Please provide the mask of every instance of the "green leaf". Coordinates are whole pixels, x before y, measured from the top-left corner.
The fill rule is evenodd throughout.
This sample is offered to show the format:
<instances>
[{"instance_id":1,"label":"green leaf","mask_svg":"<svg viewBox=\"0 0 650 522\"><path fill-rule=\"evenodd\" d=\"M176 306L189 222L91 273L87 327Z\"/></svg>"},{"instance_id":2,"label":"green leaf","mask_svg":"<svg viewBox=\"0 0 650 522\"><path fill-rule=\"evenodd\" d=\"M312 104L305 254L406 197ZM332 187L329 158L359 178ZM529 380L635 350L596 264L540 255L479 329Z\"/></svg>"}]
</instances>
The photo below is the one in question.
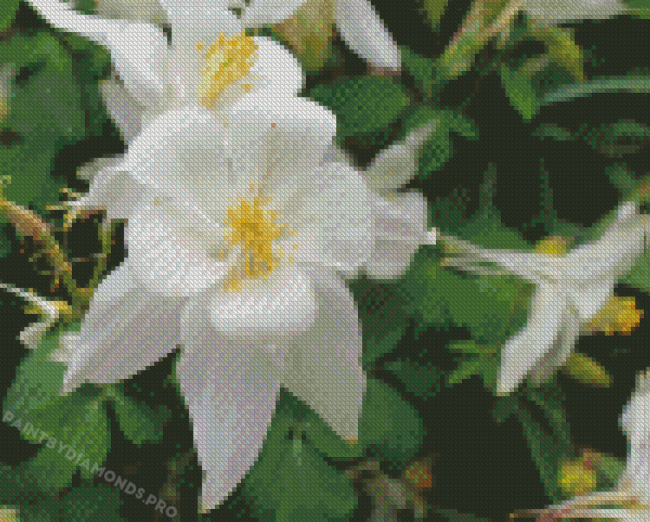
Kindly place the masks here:
<instances>
[{"instance_id":1,"label":"green leaf","mask_svg":"<svg viewBox=\"0 0 650 522\"><path fill-rule=\"evenodd\" d=\"M584 54L581 48L575 41L573 35L569 30L553 27L546 27L536 26L534 31L528 34L532 37L543 42L546 46L551 59L570 73L574 82L581 83L585 81L584 66Z\"/></svg>"},{"instance_id":2,"label":"green leaf","mask_svg":"<svg viewBox=\"0 0 650 522\"><path fill-rule=\"evenodd\" d=\"M39 489L50 493L70 486L74 475L77 469L74 458L70 459L65 458L65 455L68 450L65 443L61 446L62 450L60 454L59 440L55 440L56 448L50 448L43 446L36 455L23 464L26 472L34 476L37 480Z\"/></svg>"},{"instance_id":3,"label":"green leaf","mask_svg":"<svg viewBox=\"0 0 650 522\"><path fill-rule=\"evenodd\" d=\"M565 102L580 97L584 97L600 93L628 92L635 93L650 93L650 77L646 75L636 74L632 74L625 77L620 77L616 76L612 77L606 76L594 78L593 80L585 84L575 84L561 87L554 91L545 95L542 99L542 106L560 102Z\"/></svg>"},{"instance_id":4,"label":"green leaf","mask_svg":"<svg viewBox=\"0 0 650 522\"><path fill-rule=\"evenodd\" d=\"M364 76L345 80L341 83L330 85L319 85L308 93L314 100L331 109L337 115L337 136L342 140L348 137L354 137L362 139L365 143L371 146L377 145L376 141L379 132L388 130L389 125L398 119L401 114L411 103L410 95L399 85L389 78L377 76Z\"/></svg>"},{"instance_id":5,"label":"green leaf","mask_svg":"<svg viewBox=\"0 0 650 522\"><path fill-rule=\"evenodd\" d=\"M542 142L546 138L550 138L551 140L559 142L570 141L574 141L580 137L564 128L552 123L548 123L546 124L542 124L531 134L534 136L539 137Z\"/></svg>"},{"instance_id":6,"label":"green leaf","mask_svg":"<svg viewBox=\"0 0 650 522\"><path fill-rule=\"evenodd\" d=\"M647 251L638 258L635 264L625 276L620 280L623 282L646 293L650 293L650 251Z\"/></svg>"},{"instance_id":7,"label":"green leaf","mask_svg":"<svg viewBox=\"0 0 650 522\"><path fill-rule=\"evenodd\" d=\"M540 473L540 477L544 486L547 496L551 498L554 503L562 499L562 493L558 483L558 475L561 462L566 459L571 457L572 452L571 448L557 443L552 436L546 433L538 422L534 420L529 412L521 404L517 411L517 417L523 428L532 456Z\"/></svg>"},{"instance_id":8,"label":"green leaf","mask_svg":"<svg viewBox=\"0 0 650 522\"><path fill-rule=\"evenodd\" d=\"M370 370L382 356L393 351L403 336L409 323L409 319L404 308L405 298L397 284L381 284L364 277L350 283L349 287L353 294L359 310L359 317L363 333L362 337L363 347L362 361L364 369Z\"/></svg>"},{"instance_id":9,"label":"green leaf","mask_svg":"<svg viewBox=\"0 0 650 522\"><path fill-rule=\"evenodd\" d=\"M598 455L597 470L599 474L609 487L613 487L618 483L619 479L626 467L626 461L615 457L601 454Z\"/></svg>"},{"instance_id":10,"label":"green leaf","mask_svg":"<svg viewBox=\"0 0 650 522\"><path fill-rule=\"evenodd\" d=\"M610 158L619 158L627 154L634 154L650 142L650 129L647 125L638 123L633 120L620 120L619 122L608 124L601 124L599 128L593 129L584 135L584 139L593 149Z\"/></svg>"},{"instance_id":11,"label":"green leaf","mask_svg":"<svg viewBox=\"0 0 650 522\"><path fill-rule=\"evenodd\" d=\"M429 399L435 396L441 389L445 379L444 373L429 361L425 365L423 361L414 361L408 358L403 359L401 358L385 366L390 371L405 385L406 391L412 393L423 400Z\"/></svg>"},{"instance_id":12,"label":"green leaf","mask_svg":"<svg viewBox=\"0 0 650 522\"><path fill-rule=\"evenodd\" d=\"M435 67L435 61L420 56L409 48L404 46L399 46L403 64L410 73L418 90L424 95L427 100L431 97L434 90L433 87L437 81L437 75Z\"/></svg>"},{"instance_id":13,"label":"green leaf","mask_svg":"<svg viewBox=\"0 0 650 522\"><path fill-rule=\"evenodd\" d=\"M255 499L255 503L273 512L278 522L300 522L307 520L316 522L341 521L348 519L357 502L352 483L341 473L324 461L309 441L307 433L303 434L296 416L301 410L299 402L293 395L283 392L265 442L257 462L246 477L244 491Z\"/></svg>"},{"instance_id":14,"label":"green leaf","mask_svg":"<svg viewBox=\"0 0 650 522\"><path fill-rule=\"evenodd\" d=\"M439 24L440 20L444 14L448 4L448 0L423 0L423 6L427 16L426 17L431 26L435 29Z\"/></svg>"},{"instance_id":15,"label":"green leaf","mask_svg":"<svg viewBox=\"0 0 650 522\"><path fill-rule=\"evenodd\" d=\"M163 433L163 425L170 416L163 410L156 412L150 408L147 404L138 402L132 398L124 395L121 388L117 387L115 393L111 394L111 398L121 428L125 436L138 446L147 443L155 443L161 440Z\"/></svg>"},{"instance_id":16,"label":"green leaf","mask_svg":"<svg viewBox=\"0 0 650 522\"><path fill-rule=\"evenodd\" d=\"M367 455L380 457L390 467L396 470L401 470L420 450L424 434L424 429L422 420L413 406L402 398L398 392L383 382L371 377L368 381L366 395L364 401L359 433L359 441Z\"/></svg>"},{"instance_id":17,"label":"green leaf","mask_svg":"<svg viewBox=\"0 0 650 522\"><path fill-rule=\"evenodd\" d=\"M68 522L84 522L88 521L99 522L120 522L125 519L119 514L119 510L123 503L120 499L119 488L106 484L92 484L85 482L79 486L72 489L69 494L65 495L61 500L61 517Z\"/></svg>"},{"instance_id":18,"label":"green leaf","mask_svg":"<svg viewBox=\"0 0 650 522\"><path fill-rule=\"evenodd\" d=\"M532 120L537 114L541 106L541 101L531 82L524 74L512 69L505 64L502 64L500 74L502 84L507 95L514 107L526 121Z\"/></svg>"},{"instance_id":19,"label":"green leaf","mask_svg":"<svg viewBox=\"0 0 650 522\"><path fill-rule=\"evenodd\" d=\"M480 357L472 357L461 362L458 368L449 375L447 382L448 386L452 386L460 383L466 379L468 379L480 373L480 369L481 361Z\"/></svg>"},{"instance_id":20,"label":"green leaf","mask_svg":"<svg viewBox=\"0 0 650 522\"><path fill-rule=\"evenodd\" d=\"M495 421L501 424L510 418L514 414L516 413L519 406L517 395L513 394L508 394L508 395L496 397L495 408L492 414Z\"/></svg>"},{"instance_id":21,"label":"green leaf","mask_svg":"<svg viewBox=\"0 0 650 522\"><path fill-rule=\"evenodd\" d=\"M554 377L552 380L535 387L531 386L524 387L525 396L538 407L544 411L545 417L558 441L565 446L571 447L570 428L564 406L565 400L565 396L557 380Z\"/></svg>"},{"instance_id":22,"label":"green leaf","mask_svg":"<svg viewBox=\"0 0 650 522\"><path fill-rule=\"evenodd\" d=\"M20 0L3 0L2 4L0 8L0 32L6 29L13 23L15 16L20 4Z\"/></svg>"}]
</instances>

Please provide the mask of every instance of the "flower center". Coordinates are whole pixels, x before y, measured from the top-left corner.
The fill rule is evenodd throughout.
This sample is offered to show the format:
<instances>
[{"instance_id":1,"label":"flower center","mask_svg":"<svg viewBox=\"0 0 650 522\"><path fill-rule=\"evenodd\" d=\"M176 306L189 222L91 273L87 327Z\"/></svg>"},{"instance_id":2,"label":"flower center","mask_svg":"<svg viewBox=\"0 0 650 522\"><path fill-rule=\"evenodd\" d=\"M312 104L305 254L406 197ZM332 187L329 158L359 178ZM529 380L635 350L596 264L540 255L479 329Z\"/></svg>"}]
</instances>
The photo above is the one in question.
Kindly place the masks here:
<instances>
[{"instance_id":1,"label":"flower center","mask_svg":"<svg viewBox=\"0 0 650 522\"><path fill-rule=\"evenodd\" d=\"M238 81L248 73L255 61L257 47L254 42L254 38L246 36L243 31L241 35L230 38L220 34L218 39L206 51L205 60L206 64L202 71L202 81L199 87L199 96L204 106L209 109L214 109L217 97L228 87ZM254 86L250 84L242 84L241 87L245 90L249 90ZM198 51L203 51L203 42L198 42L196 47Z\"/></svg>"},{"instance_id":2,"label":"flower center","mask_svg":"<svg viewBox=\"0 0 650 522\"><path fill-rule=\"evenodd\" d=\"M593 331L603 332L607 335L610 336L617 332L626 335L630 335L633 329L639 326L641 318L643 318L643 311L636 308L634 297L627 297L611 296L609 300L594 319L586 326Z\"/></svg>"},{"instance_id":3,"label":"flower center","mask_svg":"<svg viewBox=\"0 0 650 522\"><path fill-rule=\"evenodd\" d=\"M287 224L277 222L280 216L272 210L263 208L271 199L257 196L251 200L244 198L238 198L239 203L229 207L225 223L228 227L225 238L229 248L239 244L243 252L242 260L244 265L231 273L226 285L226 291L241 291L240 278L245 277L261 277L266 278L268 274L277 268L284 257L283 249L273 249L273 242L286 235L296 235L295 232L287 232ZM293 258L289 256L288 261L292 262Z\"/></svg>"}]
</instances>

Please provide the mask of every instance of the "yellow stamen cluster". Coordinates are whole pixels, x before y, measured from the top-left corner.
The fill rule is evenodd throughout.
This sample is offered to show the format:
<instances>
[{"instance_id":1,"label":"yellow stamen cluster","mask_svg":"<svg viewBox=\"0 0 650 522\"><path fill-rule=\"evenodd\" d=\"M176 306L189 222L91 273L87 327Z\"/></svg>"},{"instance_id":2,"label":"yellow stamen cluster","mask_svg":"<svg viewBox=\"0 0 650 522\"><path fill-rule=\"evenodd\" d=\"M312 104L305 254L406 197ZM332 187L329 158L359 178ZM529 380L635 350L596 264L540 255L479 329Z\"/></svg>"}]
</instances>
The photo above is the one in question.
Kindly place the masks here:
<instances>
[{"instance_id":1,"label":"yellow stamen cluster","mask_svg":"<svg viewBox=\"0 0 650 522\"><path fill-rule=\"evenodd\" d=\"M555 257L559 257L566 254L570 245L570 241L564 237L554 236L545 239L541 241L536 245L535 250L536 253L545 254Z\"/></svg>"},{"instance_id":2,"label":"yellow stamen cluster","mask_svg":"<svg viewBox=\"0 0 650 522\"><path fill-rule=\"evenodd\" d=\"M249 72L255 60L257 47L253 38L246 36L243 31L241 35L230 38L220 34L218 39L207 49L205 57L206 66L202 70L202 82L199 87L199 96L204 106L209 109L214 109L218 97L227 87L238 81ZM203 42L198 42L196 47L198 51L203 51ZM249 84L242 84L243 90L250 90L253 86Z\"/></svg>"},{"instance_id":3,"label":"yellow stamen cluster","mask_svg":"<svg viewBox=\"0 0 650 522\"><path fill-rule=\"evenodd\" d=\"M226 286L226 291L241 291L239 277L245 276L266 278L268 273L276 269L284 256L284 252L281 248L277 253L273 249L273 241L286 235L287 224L277 222L280 216L275 212L264 208L270 198L255 196L252 203L245 198L238 198L239 203L228 208L228 216L225 223L229 228L225 235L225 239L230 247L237 245L241 246L244 257L243 273L232 274ZM289 256L288 261L292 262L293 258ZM287 235L296 235L291 232Z\"/></svg>"},{"instance_id":4,"label":"yellow stamen cluster","mask_svg":"<svg viewBox=\"0 0 650 522\"><path fill-rule=\"evenodd\" d=\"M634 297L624 297L612 296L606 305L600 310L598 315L587 325L587 328L593 331L603 332L607 335L611 337L616 331L624 335L629 335L633 329L638 326L643 315L643 311L636 308Z\"/></svg>"},{"instance_id":5,"label":"yellow stamen cluster","mask_svg":"<svg viewBox=\"0 0 650 522\"><path fill-rule=\"evenodd\" d=\"M585 465L584 461L578 460L564 462L560 470L559 485L565 494L572 496L587 494L596 490L597 486L597 474L596 470Z\"/></svg>"}]
</instances>

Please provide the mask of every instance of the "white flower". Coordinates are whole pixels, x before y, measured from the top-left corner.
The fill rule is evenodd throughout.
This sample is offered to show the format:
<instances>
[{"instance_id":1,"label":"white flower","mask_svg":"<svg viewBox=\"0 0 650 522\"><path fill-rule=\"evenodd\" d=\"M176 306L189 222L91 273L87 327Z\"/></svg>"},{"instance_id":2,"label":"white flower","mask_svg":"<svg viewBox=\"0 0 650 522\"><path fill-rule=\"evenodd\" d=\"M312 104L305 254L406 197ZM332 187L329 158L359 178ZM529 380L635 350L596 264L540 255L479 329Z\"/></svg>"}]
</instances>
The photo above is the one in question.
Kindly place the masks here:
<instances>
[{"instance_id":1,"label":"white flower","mask_svg":"<svg viewBox=\"0 0 650 522\"><path fill-rule=\"evenodd\" d=\"M226 0L216 0L200 3L194 0L164 0L160 2L172 27L173 44L170 48L162 31L153 25L79 14L57 0L29 0L56 28L79 33L107 47L124 88L117 82L108 83L103 93L108 109L128 141L134 137L142 126L164 112L178 109L184 106L201 106L210 110L225 123L232 108L245 98L255 97L258 107L263 107L269 99L295 94L303 87L304 75L295 58L280 44L264 37L249 37L244 34L245 28L279 21L293 13L303 0L279 3L271 0L257 0L248 19L240 20L230 11Z\"/></svg>"},{"instance_id":2,"label":"white flower","mask_svg":"<svg viewBox=\"0 0 650 522\"><path fill-rule=\"evenodd\" d=\"M462 241L455 241L465 252L449 260L449 264L481 274L492 272L477 264L488 262L495 263L514 274L535 284L536 288L531 301L528 323L525 328L506 344L502 352L501 370L498 380L498 393L513 392L529 372L535 381L543 380L556 368L564 364L571 353L582 326L595 317L611 296L618 279L632 267L638 256L643 252L649 217L637 215L636 203L625 203L621 207L617 218L603 235L595 242L578 247L565 256L558 257L548 254L481 249Z\"/></svg>"},{"instance_id":3,"label":"white flower","mask_svg":"<svg viewBox=\"0 0 650 522\"><path fill-rule=\"evenodd\" d=\"M129 378L182 344L178 375L191 415L200 460L206 473L202 502L209 509L222 502L254 463L272 417L280 384L305 401L342 437L356 437L366 379L359 362L361 339L356 306L340 274L353 272L370 258L375 237L372 198L362 176L348 165L324 161L324 154L337 128L333 115L317 104L295 97L270 103L265 111L255 111L244 103L232 115L233 125L225 127L200 108L167 112L146 127L132 143L122 165L99 175L81 205L105 205L110 216L128 218L126 237L129 258L98 287L78 335L66 338L60 356L68 365L63 391L71 391L85 380L103 383Z\"/></svg>"},{"instance_id":4,"label":"white flower","mask_svg":"<svg viewBox=\"0 0 650 522\"><path fill-rule=\"evenodd\" d=\"M424 142L435 128L435 121L415 129L402 140L381 151L373 160L371 166L361 172L372 194L371 200L373 225L375 237L371 254L368 260L364 263L365 270L372 278L389 279L399 278L411 263L414 254L421 245L435 244L437 239L437 229L427 230L427 202L419 191L398 191L412 179L417 170L419 155ZM346 165L351 162L344 152L333 144L327 152L326 157L332 164Z\"/></svg>"},{"instance_id":5,"label":"white flower","mask_svg":"<svg viewBox=\"0 0 650 522\"><path fill-rule=\"evenodd\" d=\"M395 70L399 70L401 66L401 56L393 37L384 26L371 3L367 0L333 0L335 7L336 24L344 41L354 52L374 66Z\"/></svg>"},{"instance_id":6,"label":"white flower","mask_svg":"<svg viewBox=\"0 0 650 522\"><path fill-rule=\"evenodd\" d=\"M545 23L552 25L585 19L605 19L624 13L625 7L622 1L618 0L523 0L522 7L531 17L536 18Z\"/></svg>"}]
</instances>

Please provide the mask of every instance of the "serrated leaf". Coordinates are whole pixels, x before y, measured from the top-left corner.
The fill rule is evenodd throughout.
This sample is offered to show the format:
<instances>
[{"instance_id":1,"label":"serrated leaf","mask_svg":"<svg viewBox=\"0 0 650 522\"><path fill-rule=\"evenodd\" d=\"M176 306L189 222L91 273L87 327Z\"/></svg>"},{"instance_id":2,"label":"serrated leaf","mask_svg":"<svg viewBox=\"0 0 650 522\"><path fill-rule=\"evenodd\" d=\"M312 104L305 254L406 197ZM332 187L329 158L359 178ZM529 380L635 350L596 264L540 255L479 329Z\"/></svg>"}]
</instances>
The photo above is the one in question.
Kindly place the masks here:
<instances>
[{"instance_id":1,"label":"serrated leaf","mask_svg":"<svg viewBox=\"0 0 650 522\"><path fill-rule=\"evenodd\" d=\"M514 107L526 121L532 120L537 114L541 106L541 101L530 80L524 74L512 69L505 64L502 64L500 72L501 81L507 96Z\"/></svg>"},{"instance_id":2,"label":"serrated leaf","mask_svg":"<svg viewBox=\"0 0 650 522\"><path fill-rule=\"evenodd\" d=\"M168 417L164 411L156 412L150 408L147 404L138 402L132 398L124 395L118 386L114 394L111 395L113 405L121 428L125 436L130 440L139 446L147 443L155 443L161 440L163 433L163 424Z\"/></svg>"},{"instance_id":3,"label":"serrated leaf","mask_svg":"<svg viewBox=\"0 0 650 522\"><path fill-rule=\"evenodd\" d=\"M605 369L596 361L587 355L579 352L572 352L564 367L565 372L570 376L583 384L604 387L610 387L613 381Z\"/></svg>"},{"instance_id":4,"label":"serrated leaf","mask_svg":"<svg viewBox=\"0 0 650 522\"><path fill-rule=\"evenodd\" d=\"M544 411L547 420L559 442L570 447L571 443L569 423L566 414L564 406L565 397L561 388L556 379L552 380L537 387L525 386L525 394L527 398Z\"/></svg>"},{"instance_id":5,"label":"serrated leaf","mask_svg":"<svg viewBox=\"0 0 650 522\"><path fill-rule=\"evenodd\" d=\"M376 145L376 137L380 131L385 131L411 103L410 97L404 89L389 78L377 76L364 76L346 80L340 83L332 85L320 85L310 91L308 95L318 102L332 110L337 115L337 137L342 140L348 137L361 138L370 145Z\"/></svg>"},{"instance_id":6,"label":"serrated leaf","mask_svg":"<svg viewBox=\"0 0 650 522\"><path fill-rule=\"evenodd\" d=\"M399 393L383 382L374 378L369 377L359 432L359 441L367 455L380 457L387 465L400 470L419 452L424 435L424 428L422 420L413 406L402 398Z\"/></svg>"},{"instance_id":7,"label":"serrated leaf","mask_svg":"<svg viewBox=\"0 0 650 522\"><path fill-rule=\"evenodd\" d=\"M406 358L389 363L385 368L393 373L404 385L408 392L412 393L422 400L426 400L435 396L441 389L445 379L444 373L436 367L430 361L425 364L424 361L416 361Z\"/></svg>"},{"instance_id":8,"label":"serrated leaf","mask_svg":"<svg viewBox=\"0 0 650 522\"><path fill-rule=\"evenodd\" d=\"M456 370L449 375L447 382L448 386L453 386L480 373L480 369L481 361L480 357L473 357L461 362Z\"/></svg>"},{"instance_id":9,"label":"serrated leaf","mask_svg":"<svg viewBox=\"0 0 650 522\"><path fill-rule=\"evenodd\" d=\"M346 520L356 505L356 497L351 481L333 467L324 462L317 451L303 439L295 414L300 408L297 399L291 395L283 392L262 450L255 465L246 477L244 491L255 499L256 503L273 512L277 521L288 522L301 522L305 520L320 522Z\"/></svg>"}]
</instances>

